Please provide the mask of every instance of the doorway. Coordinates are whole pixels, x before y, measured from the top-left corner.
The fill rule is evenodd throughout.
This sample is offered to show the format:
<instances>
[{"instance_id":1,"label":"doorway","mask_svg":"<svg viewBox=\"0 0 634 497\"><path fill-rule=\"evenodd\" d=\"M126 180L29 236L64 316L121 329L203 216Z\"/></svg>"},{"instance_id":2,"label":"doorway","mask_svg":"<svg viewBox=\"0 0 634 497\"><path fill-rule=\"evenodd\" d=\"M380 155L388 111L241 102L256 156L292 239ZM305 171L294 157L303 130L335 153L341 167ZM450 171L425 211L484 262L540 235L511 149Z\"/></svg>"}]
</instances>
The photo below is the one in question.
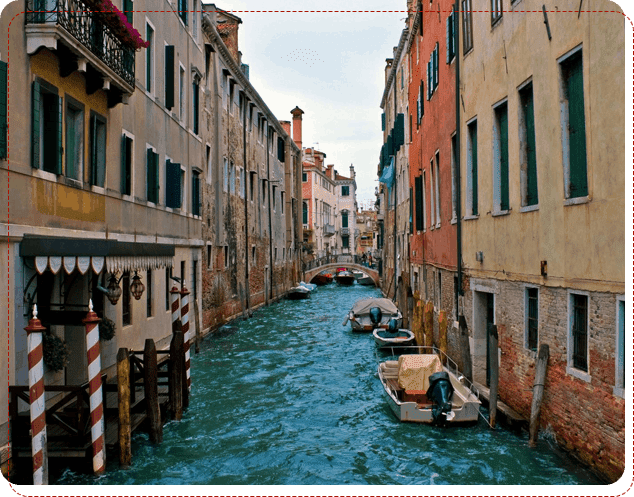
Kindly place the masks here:
<instances>
[{"instance_id":1,"label":"doorway","mask_svg":"<svg viewBox=\"0 0 634 497\"><path fill-rule=\"evenodd\" d=\"M492 325L495 324L495 294L491 292L474 291L473 306L473 350L472 354L473 370L473 377L475 381L488 387L490 378L488 334Z\"/></svg>"}]
</instances>

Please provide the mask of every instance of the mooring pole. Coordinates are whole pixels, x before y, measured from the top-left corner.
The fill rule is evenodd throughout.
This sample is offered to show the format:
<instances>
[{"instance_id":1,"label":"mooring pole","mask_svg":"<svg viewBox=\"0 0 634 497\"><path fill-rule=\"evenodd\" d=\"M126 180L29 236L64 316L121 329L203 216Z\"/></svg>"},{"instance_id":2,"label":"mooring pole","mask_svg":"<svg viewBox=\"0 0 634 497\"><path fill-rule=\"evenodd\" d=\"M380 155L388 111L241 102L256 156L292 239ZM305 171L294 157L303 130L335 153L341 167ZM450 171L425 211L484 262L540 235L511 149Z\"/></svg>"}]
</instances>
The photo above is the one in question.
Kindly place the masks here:
<instances>
[{"instance_id":1,"label":"mooring pole","mask_svg":"<svg viewBox=\"0 0 634 497\"><path fill-rule=\"evenodd\" d=\"M492 324L488 335L489 347L490 386L489 410L490 412L490 426L494 429L496 425L497 409L498 384L499 380L498 349L498 339L497 326Z\"/></svg>"},{"instance_id":2,"label":"mooring pole","mask_svg":"<svg viewBox=\"0 0 634 497\"><path fill-rule=\"evenodd\" d=\"M533 396L531 408L529 431L529 447L535 447L537 440L539 425L539 418L544 389L544 385L546 376L548 359L549 359L549 346L546 344L542 344L539 349L536 368L535 379L533 389Z\"/></svg>"},{"instance_id":3,"label":"mooring pole","mask_svg":"<svg viewBox=\"0 0 634 497\"><path fill-rule=\"evenodd\" d=\"M47 435L45 409L45 399L43 375L43 355L42 332L46 329L37 317L37 305L33 305L33 318L29 322L28 326L24 328L27 332L29 379L29 395L32 449L33 473L33 485L48 485Z\"/></svg>"},{"instance_id":4,"label":"mooring pole","mask_svg":"<svg viewBox=\"0 0 634 497\"><path fill-rule=\"evenodd\" d=\"M124 348L120 348L117 355L117 373L118 407L118 430L119 452L119 462L122 467L126 468L130 466L132 458L131 453L131 428L130 405L130 362L128 349Z\"/></svg>"}]
</instances>

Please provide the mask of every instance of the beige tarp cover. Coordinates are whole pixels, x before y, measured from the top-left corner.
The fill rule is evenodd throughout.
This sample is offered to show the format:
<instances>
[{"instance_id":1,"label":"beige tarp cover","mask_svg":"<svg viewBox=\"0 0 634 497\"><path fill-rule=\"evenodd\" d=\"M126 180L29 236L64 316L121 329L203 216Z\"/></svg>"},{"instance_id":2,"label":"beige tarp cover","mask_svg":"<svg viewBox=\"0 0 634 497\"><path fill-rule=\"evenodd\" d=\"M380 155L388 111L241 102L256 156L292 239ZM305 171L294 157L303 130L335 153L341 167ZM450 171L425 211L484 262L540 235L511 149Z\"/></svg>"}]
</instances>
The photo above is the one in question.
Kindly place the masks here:
<instances>
[{"instance_id":1,"label":"beige tarp cover","mask_svg":"<svg viewBox=\"0 0 634 497\"><path fill-rule=\"evenodd\" d=\"M429 387L429 378L432 374L442 371L442 364L439 357L434 354L424 354L420 355L401 355L398 360L399 369L398 376L398 385L405 390L420 390L427 391Z\"/></svg>"},{"instance_id":2,"label":"beige tarp cover","mask_svg":"<svg viewBox=\"0 0 634 497\"><path fill-rule=\"evenodd\" d=\"M390 300L385 298L371 298L369 299L363 299L356 302L353 307L352 311L354 315L361 315L368 314L371 308L375 307L379 307L383 313L388 313L394 315L398 314L398 309L394 303Z\"/></svg>"}]
</instances>

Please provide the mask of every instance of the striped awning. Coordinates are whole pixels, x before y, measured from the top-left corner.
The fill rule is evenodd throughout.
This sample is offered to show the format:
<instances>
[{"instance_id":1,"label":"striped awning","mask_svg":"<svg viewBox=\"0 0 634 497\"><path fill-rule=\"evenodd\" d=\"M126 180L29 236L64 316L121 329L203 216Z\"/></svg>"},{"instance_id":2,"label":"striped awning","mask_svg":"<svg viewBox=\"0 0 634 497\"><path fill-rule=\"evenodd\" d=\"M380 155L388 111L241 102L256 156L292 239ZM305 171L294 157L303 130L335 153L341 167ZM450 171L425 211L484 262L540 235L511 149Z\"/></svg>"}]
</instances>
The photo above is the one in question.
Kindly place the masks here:
<instances>
[{"instance_id":1,"label":"striped awning","mask_svg":"<svg viewBox=\"0 0 634 497\"><path fill-rule=\"evenodd\" d=\"M25 235L20 244L20 256L25 257L33 257L35 261L35 267L39 275L48 270L56 274L63 268L66 273L71 274L76 268L82 275L90 270L99 274L104 268L111 273L126 271L137 271L167 267L172 267L175 250L173 245L146 243L120 242L115 240L74 239L68 238Z\"/></svg>"}]
</instances>

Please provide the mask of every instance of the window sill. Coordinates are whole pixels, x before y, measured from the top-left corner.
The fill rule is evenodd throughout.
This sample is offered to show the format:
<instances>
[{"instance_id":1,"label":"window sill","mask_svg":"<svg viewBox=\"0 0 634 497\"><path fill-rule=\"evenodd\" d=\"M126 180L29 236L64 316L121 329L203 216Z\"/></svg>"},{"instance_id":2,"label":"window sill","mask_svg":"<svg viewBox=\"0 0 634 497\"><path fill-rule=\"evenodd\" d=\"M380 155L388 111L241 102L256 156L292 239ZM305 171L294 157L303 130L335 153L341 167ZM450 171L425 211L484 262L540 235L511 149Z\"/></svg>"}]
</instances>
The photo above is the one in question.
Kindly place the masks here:
<instances>
[{"instance_id":1,"label":"window sill","mask_svg":"<svg viewBox=\"0 0 634 497\"><path fill-rule=\"evenodd\" d=\"M492 217L496 217L505 216L510 214L511 209L507 209L509 210L497 211L491 213Z\"/></svg>"},{"instance_id":2,"label":"window sill","mask_svg":"<svg viewBox=\"0 0 634 497\"><path fill-rule=\"evenodd\" d=\"M479 219L479 214L474 215L470 214L471 215L465 215L463 218L464 221L475 220Z\"/></svg>"},{"instance_id":3,"label":"window sill","mask_svg":"<svg viewBox=\"0 0 634 497\"><path fill-rule=\"evenodd\" d=\"M566 373L572 376L588 383L592 382L591 381L591 376L587 373L567 365L566 369Z\"/></svg>"},{"instance_id":4,"label":"window sill","mask_svg":"<svg viewBox=\"0 0 634 497\"><path fill-rule=\"evenodd\" d=\"M451 221L450 222L452 225L457 224L457 219L456 217L452 217Z\"/></svg>"},{"instance_id":5,"label":"window sill","mask_svg":"<svg viewBox=\"0 0 634 497\"><path fill-rule=\"evenodd\" d=\"M624 388L615 386L614 388L613 386L613 395L617 397L624 399Z\"/></svg>"},{"instance_id":6,"label":"window sill","mask_svg":"<svg viewBox=\"0 0 634 497\"><path fill-rule=\"evenodd\" d=\"M582 197L569 198L564 200L564 206L577 205L585 204L591 202L592 198L590 195Z\"/></svg>"},{"instance_id":7,"label":"window sill","mask_svg":"<svg viewBox=\"0 0 634 497\"><path fill-rule=\"evenodd\" d=\"M441 224L439 221L435 226L436 229L440 229L441 228Z\"/></svg>"},{"instance_id":8,"label":"window sill","mask_svg":"<svg viewBox=\"0 0 634 497\"><path fill-rule=\"evenodd\" d=\"M39 169L32 169L33 173L34 176L38 178L54 182L57 182L57 175L54 173L49 172Z\"/></svg>"},{"instance_id":9,"label":"window sill","mask_svg":"<svg viewBox=\"0 0 634 497\"><path fill-rule=\"evenodd\" d=\"M91 185L91 190L94 194L95 193L103 195L105 194L105 188L94 185Z\"/></svg>"},{"instance_id":10,"label":"window sill","mask_svg":"<svg viewBox=\"0 0 634 497\"><path fill-rule=\"evenodd\" d=\"M63 176L62 177L62 183L68 186L79 189L83 189L83 184L81 181L71 178Z\"/></svg>"},{"instance_id":11,"label":"window sill","mask_svg":"<svg viewBox=\"0 0 634 497\"><path fill-rule=\"evenodd\" d=\"M535 204L535 205L520 207L520 213L538 211L539 209L539 204Z\"/></svg>"}]
</instances>

